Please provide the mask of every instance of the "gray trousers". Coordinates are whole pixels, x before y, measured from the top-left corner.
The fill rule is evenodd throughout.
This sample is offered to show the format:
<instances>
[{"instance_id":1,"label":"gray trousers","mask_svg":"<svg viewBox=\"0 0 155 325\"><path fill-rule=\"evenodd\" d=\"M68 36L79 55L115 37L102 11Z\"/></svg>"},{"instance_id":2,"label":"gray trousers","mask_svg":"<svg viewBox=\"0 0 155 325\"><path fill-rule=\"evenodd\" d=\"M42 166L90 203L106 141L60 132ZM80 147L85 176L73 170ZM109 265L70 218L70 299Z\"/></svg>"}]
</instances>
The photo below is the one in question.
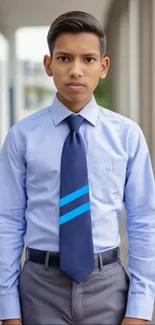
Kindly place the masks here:
<instances>
[{"instance_id":1,"label":"gray trousers","mask_svg":"<svg viewBox=\"0 0 155 325\"><path fill-rule=\"evenodd\" d=\"M120 261L114 262L114 263L96 268L93 273L89 275L85 281L78 285L61 272L58 267L50 267L49 270L45 270L44 265L40 265L26 260L20 276L19 288L21 303L23 325L39 325L72 324L89 324L120 325L124 317L126 309L127 299L129 284L129 278Z\"/></svg>"}]
</instances>

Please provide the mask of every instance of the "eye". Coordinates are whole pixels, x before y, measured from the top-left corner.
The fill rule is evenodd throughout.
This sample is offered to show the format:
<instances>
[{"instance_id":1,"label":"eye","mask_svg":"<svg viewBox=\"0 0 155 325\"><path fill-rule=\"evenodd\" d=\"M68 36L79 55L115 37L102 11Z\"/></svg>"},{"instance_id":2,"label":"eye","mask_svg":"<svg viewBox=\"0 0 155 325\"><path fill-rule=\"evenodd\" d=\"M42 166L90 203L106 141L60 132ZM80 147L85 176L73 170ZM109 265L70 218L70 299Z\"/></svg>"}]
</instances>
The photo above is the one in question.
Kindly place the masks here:
<instances>
[{"instance_id":1,"label":"eye","mask_svg":"<svg viewBox=\"0 0 155 325\"><path fill-rule=\"evenodd\" d=\"M97 60L91 57L86 57L88 58L85 58L86 63L91 63Z\"/></svg>"},{"instance_id":2,"label":"eye","mask_svg":"<svg viewBox=\"0 0 155 325\"><path fill-rule=\"evenodd\" d=\"M57 58L58 60L64 62L68 62L69 58L66 56L61 56Z\"/></svg>"}]
</instances>

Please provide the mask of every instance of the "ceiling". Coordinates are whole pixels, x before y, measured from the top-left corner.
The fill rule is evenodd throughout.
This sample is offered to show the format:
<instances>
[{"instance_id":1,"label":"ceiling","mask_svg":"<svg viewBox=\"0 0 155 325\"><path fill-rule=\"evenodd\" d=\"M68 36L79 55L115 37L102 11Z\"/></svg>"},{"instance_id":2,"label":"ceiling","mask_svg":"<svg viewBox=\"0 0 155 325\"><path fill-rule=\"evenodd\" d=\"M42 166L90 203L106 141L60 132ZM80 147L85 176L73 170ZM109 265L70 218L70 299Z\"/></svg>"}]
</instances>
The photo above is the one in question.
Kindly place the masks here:
<instances>
[{"instance_id":1,"label":"ceiling","mask_svg":"<svg viewBox=\"0 0 155 325\"><path fill-rule=\"evenodd\" d=\"M108 11L113 1L114 0L94 0L96 1L88 0L79 0L75 1L67 0L9 0L0 0L0 31L4 34L9 30L15 29L20 27L31 26L47 26L51 24L54 19L62 13L73 10L78 10L87 11L97 17L104 27Z\"/></svg>"}]
</instances>

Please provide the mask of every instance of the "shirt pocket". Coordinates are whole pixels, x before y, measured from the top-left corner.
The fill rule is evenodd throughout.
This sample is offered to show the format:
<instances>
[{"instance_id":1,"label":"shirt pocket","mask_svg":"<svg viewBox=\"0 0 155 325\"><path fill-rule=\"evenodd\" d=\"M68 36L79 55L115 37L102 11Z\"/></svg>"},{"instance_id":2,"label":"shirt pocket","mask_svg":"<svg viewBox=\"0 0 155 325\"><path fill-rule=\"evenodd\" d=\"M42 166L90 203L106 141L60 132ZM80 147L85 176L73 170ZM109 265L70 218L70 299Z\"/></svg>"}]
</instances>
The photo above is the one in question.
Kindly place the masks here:
<instances>
[{"instance_id":1,"label":"shirt pocket","mask_svg":"<svg viewBox=\"0 0 155 325\"><path fill-rule=\"evenodd\" d=\"M111 158L97 159L93 157L88 157L88 176L91 187L92 193L97 199L101 199L105 201L105 202L113 200L113 199L121 196L123 199L126 175L126 171L127 163L125 159L115 159Z\"/></svg>"}]
</instances>

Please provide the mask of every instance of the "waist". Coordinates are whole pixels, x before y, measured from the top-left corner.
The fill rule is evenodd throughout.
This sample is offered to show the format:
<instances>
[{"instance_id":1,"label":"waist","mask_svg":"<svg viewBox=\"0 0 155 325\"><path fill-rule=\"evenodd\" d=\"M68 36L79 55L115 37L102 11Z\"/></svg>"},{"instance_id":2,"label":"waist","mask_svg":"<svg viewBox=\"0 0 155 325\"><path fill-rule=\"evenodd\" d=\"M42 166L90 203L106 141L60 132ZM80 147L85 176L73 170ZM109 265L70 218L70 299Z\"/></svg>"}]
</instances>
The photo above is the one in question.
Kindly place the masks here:
<instances>
[{"instance_id":1,"label":"waist","mask_svg":"<svg viewBox=\"0 0 155 325\"><path fill-rule=\"evenodd\" d=\"M45 264L49 266L60 266L60 258L59 253L44 251L31 248L26 247L26 259L34 263L41 264ZM102 264L103 266L105 265L113 263L119 260L120 258L120 252L119 247L113 249L96 254L94 254L95 266L97 268L101 266Z\"/></svg>"}]
</instances>

